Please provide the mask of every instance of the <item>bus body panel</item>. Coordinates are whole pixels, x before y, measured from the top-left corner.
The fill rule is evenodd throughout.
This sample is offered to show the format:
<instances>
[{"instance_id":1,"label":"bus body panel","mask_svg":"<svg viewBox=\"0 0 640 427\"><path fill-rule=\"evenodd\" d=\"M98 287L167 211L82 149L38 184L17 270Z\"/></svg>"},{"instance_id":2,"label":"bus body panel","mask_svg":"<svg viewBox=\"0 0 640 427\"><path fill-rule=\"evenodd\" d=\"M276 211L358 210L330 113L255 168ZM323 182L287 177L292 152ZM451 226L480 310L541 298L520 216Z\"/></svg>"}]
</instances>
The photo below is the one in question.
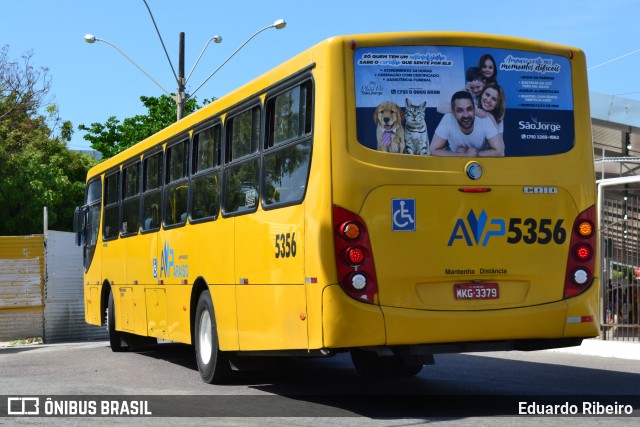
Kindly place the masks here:
<instances>
[{"instance_id":1,"label":"bus body panel","mask_svg":"<svg viewBox=\"0 0 640 427\"><path fill-rule=\"evenodd\" d=\"M161 267L158 248L161 246L159 242L160 238L158 233L151 233L147 234L142 234L134 239L128 238L122 239L126 246L128 255L125 263L126 271L127 283L131 284L135 283L140 284L154 285L158 284L159 270Z\"/></svg>"},{"instance_id":2,"label":"bus body panel","mask_svg":"<svg viewBox=\"0 0 640 427\"><path fill-rule=\"evenodd\" d=\"M557 275L566 269L571 228L577 214L571 195L561 188L554 194L525 194L521 186L491 186L488 193L464 193L459 190L467 185L462 180L459 186L386 186L375 189L369 193L359 214L368 225L377 273L380 305L393 307L435 310L486 310L543 304L562 299L564 275ZM454 284L490 281L499 285L495 298L478 300L456 299ZM414 223L415 231L394 231L394 224L408 222L400 216L405 211L393 210L393 200L416 203L410 218Z\"/></svg>"},{"instance_id":3,"label":"bus body panel","mask_svg":"<svg viewBox=\"0 0 640 427\"><path fill-rule=\"evenodd\" d=\"M241 216L235 218L235 263L237 298L238 333L240 350L266 350L271 348L290 349L308 348L304 262L305 256L304 203L298 205Z\"/></svg>"},{"instance_id":4,"label":"bus body panel","mask_svg":"<svg viewBox=\"0 0 640 427\"><path fill-rule=\"evenodd\" d=\"M96 286L84 286L85 310L85 322L89 324L100 326L102 325L102 321L100 317L100 306L101 302L100 297L100 287Z\"/></svg>"},{"instance_id":5,"label":"bus body panel","mask_svg":"<svg viewBox=\"0 0 640 427\"><path fill-rule=\"evenodd\" d=\"M212 284L208 287L210 291L212 300L216 302L214 307L219 343L221 350L226 351L236 351L240 349L238 335L236 301L236 287L232 284Z\"/></svg>"},{"instance_id":6,"label":"bus body panel","mask_svg":"<svg viewBox=\"0 0 640 427\"><path fill-rule=\"evenodd\" d=\"M323 310L322 314L324 333L323 347L330 348L338 348L360 346L382 346L387 344L386 329L384 314L380 307L376 305L363 304L348 297L338 285L324 287L322 304Z\"/></svg>"},{"instance_id":7,"label":"bus body panel","mask_svg":"<svg viewBox=\"0 0 640 427\"><path fill-rule=\"evenodd\" d=\"M219 217L214 221L204 222L195 227L191 227L192 249L197 255L197 259L193 260L193 271L190 267L190 282L201 278L208 286L214 306L218 336L221 348L225 350L238 350L239 346L238 340L236 300L236 291L234 275L234 221L221 221Z\"/></svg>"},{"instance_id":8,"label":"bus body panel","mask_svg":"<svg viewBox=\"0 0 640 427\"><path fill-rule=\"evenodd\" d=\"M598 334L598 324L592 321L580 322L575 319L583 317L598 317L598 283L583 294L569 300L534 306L490 311L439 311L406 309L394 307L381 307L363 304L349 298L335 286L325 288L325 295L323 316L325 328L325 347L338 348L358 346L390 346L453 343L464 343L478 341L477 337L482 336L482 341L543 340L594 336ZM545 316L539 315L542 309ZM349 312L348 317L343 314Z\"/></svg>"},{"instance_id":9,"label":"bus body panel","mask_svg":"<svg viewBox=\"0 0 640 427\"><path fill-rule=\"evenodd\" d=\"M482 312L472 311L433 311L411 310L392 307L382 307L384 314L387 333L387 345L403 345L421 343L449 343L478 341L477 337L482 335L483 341L528 339L559 339L564 338L597 336L599 329L598 323L593 321L572 323L570 313L597 318L598 312L597 298L598 294L597 282L590 290L575 298L542 305ZM544 316L539 314L544 310Z\"/></svg>"}]
</instances>

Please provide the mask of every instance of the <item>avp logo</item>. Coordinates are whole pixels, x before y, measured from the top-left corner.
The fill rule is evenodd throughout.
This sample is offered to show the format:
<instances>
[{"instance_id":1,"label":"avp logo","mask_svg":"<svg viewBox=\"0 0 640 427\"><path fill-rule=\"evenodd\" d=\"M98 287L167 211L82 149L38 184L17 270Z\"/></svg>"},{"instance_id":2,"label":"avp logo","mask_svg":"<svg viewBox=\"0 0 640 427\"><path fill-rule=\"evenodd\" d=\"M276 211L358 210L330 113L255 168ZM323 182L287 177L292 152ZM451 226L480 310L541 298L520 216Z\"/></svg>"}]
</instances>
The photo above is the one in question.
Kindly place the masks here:
<instances>
[{"instance_id":1,"label":"avp logo","mask_svg":"<svg viewBox=\"0 0 640 427\"><path fill-rule=\"evenodd\" d=\"M189 276L189 268L188 255L178 253L177 257L175 252L168 241L165 241L161 252L159 273L160 277L169 278L176 278L187 279ZM158 269L157 260L153 259L153 266L154 278L157 278Z\"/></svg>"},{"instance_id":2,"label":"avp logo","mask_svg":"<svg viewBox=\"0 0 640 427\"><path fill-rule=\"evenodd\" d=\"M492 236L502 236L506 234L506 223L504 219L496 218L490 220L483 209L478 217L472 209L467 216L465 221L462 217L457 220L449 239L448 246L452 246L456 240L463 240L467 246L486 246Z\"/></svg>"},{"instance_id":3,"label":"avp logo","mask_svg":"<svg viewBox=\"0 0 640 427\"><path fill-rule=\"evenodd\" d=\"M174 250L170 246L168 241L164 243L161 255L160 276L167 277L171 277L171 271L174 265Z\"/></svg>"}]
</instances>

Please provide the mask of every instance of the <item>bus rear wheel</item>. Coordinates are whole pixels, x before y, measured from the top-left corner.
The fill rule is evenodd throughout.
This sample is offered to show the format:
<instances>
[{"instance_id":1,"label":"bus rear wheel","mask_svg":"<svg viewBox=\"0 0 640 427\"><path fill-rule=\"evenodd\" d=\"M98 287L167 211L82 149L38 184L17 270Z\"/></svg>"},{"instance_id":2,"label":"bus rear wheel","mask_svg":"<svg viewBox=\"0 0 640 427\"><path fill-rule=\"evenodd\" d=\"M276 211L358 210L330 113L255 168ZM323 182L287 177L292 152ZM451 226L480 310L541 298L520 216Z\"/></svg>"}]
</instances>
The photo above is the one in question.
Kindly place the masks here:
<instances>
[{"instance_id":1,"label":"bus rear wheel","mask_svg":"<svg viewBox=\"0 0 640 427\"><path fill-rule=\"evenodd\" d=\"M113 293L110 290L109 295L107 311L107 326L109 338L110 347L113 352L121 352L125 350L125 346L123 344L123 337L121 332L117 331L115 327L116 323L114 301Z\"/></svg>"},{"instance_id":2,"label":"bus rear wheel","mask_svg":"<svg viewBox=\"0 0 640 427\"><path fill-rule=\"evenodd\" d=\"M368 378L391 377L411 377L416 375L422 370L423 364L419 362L413 363L406 363L401 356L397 355L387 356L381 356L374 352L354 348L351 352L351 359L356 370L360 376Z\"/></svg>"},{"instance_id":3,"label":"bus rear wheel","mask_svg":"<svg viewBox=\"0 0 640 427\"><path fill-rule=\"evenodd\" d=\"M200 295L197 306L195 316L195 346L198 369L203 380L207 383L222 383L229 379L231 375L231 369L228 357L224 352L220 351L213 305L211 299L210 292L207 290Z\"/></svg>"}]
</instances>

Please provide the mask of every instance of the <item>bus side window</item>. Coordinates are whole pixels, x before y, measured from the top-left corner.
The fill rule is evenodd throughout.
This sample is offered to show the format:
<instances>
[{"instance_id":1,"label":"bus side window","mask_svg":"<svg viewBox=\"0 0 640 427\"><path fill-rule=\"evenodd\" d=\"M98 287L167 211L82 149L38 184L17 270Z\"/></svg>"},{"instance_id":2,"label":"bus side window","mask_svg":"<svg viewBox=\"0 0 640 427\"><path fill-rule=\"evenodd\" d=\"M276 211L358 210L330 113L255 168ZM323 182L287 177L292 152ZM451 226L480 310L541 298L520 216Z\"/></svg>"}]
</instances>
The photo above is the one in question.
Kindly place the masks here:
<instances>
[{"instance_id":1,"label":"bus side window","mask_svg":"<svg viewBox=\"0 0 640 427\"><path fill-rule=\"evenodd\" d=\"M140 205L140 161L123 168L122 203L123 207L122 212L121 235L134 235L138 233L140 223L139 219Z\"/></svg>"},{"instance_id":2,"label":"bus side window","mask_svg":"<svg viewBox=\"0 0 640 427\"><path fill-rule=\"evenodd\" d=\"M159 228L160 222L161 191L162 179L162 157L164 153L160 152L146 157L143 162L143 175L142 216L141 227L143 231L156 230Z\"/></svg>"},{"instance_id":3,"label":"bus side window","mask_svg":"<svg viewBox=\"0 0 640 427\"><path fill-rule=\"evenodd\" d=\"M221 125L217 124L212 127L199 132L194 135L192 154L192 173L191 198L192 201L190 213L192 220L216 219L220 208L220 193L221 187L220 177L221 155Z\"/></svg>"},{"instance_id":4,"label":"bus side window","mask_svg":"<svg viewBox=\"0 0 640 427\"><path fill-rule=\"evenodd\" d=\"M265 143L265 171L263 189L263 205L267 208L298 203L302 201L305 195L311 158L312 144L312 81L308 80L300 85L281 93L267 100L266 109L268 128L268 133Z\"/></svg>"},{"instance_id":5,"label":"bus side window","mask_svg":"<svg viewBox=\"0 0 640 427\"><path fill-rule=\"evenodd\" d=\"M257 209L259 196L260 159L259 150L261 110L259 105L227 119L227 150L226 161L230 164L225 168L224 181L225 188L224 197L224 213L249 213Z\"/></svg>"},{"instance_id":6,"label":"bus side window","mask_svg":"<svg viewBox=\"0 0 640 427\"><path fill-rule=\"evenodd\" d=\"M103 230L102 231L104 240L114 239L118 237L120 227L119 226L120 222L119 215L120 211L119 200L120 172L118 169L118 171L109 175L105 178L104 199Z\"/></svg>"},{"instance_id":7,"label":"bus side window","mask_svg":"<svg viewBox=\"0 0 640 427\"><path fill-rule=\"evenodd\" d=\"M185 139L166 148L166 162L164 210L164 226L178 225L186 223L188 209L188 154L189 140Z\"/></svg>"}]
</instances>

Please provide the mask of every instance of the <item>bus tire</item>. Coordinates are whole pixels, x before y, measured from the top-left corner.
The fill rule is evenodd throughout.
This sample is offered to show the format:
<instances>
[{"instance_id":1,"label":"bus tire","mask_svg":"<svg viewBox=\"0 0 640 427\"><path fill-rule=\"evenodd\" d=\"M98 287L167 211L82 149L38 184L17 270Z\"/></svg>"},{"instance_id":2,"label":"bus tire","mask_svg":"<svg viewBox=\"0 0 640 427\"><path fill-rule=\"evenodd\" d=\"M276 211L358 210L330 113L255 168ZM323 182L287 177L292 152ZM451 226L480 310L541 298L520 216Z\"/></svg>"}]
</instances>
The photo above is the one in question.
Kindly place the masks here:
<instances>
[{"instance_id":1,"label":"bus tire","mask_svg":"<svg viewBox=\"0 0 640 427\"><path fill-rule=\"evenodd\" d=\"M123 352L126 348L123 344L124 340L121 332L117 331L115 327L116 323L114 301L114 299L112 291L109 291L109 295L107 311L107 326L109 338L110 347L113 352Z\"/></svg>"},{"instance_id":2,"label":"bus tire","mask_svg":"<svg viewBox=\"0 0 640 427\"><path fill-rule=\"evenodd\" d=\"M352 349L350 353L353 364L356 370L360 376L367 378L394 377L410 377L415 376L421 371L423 366L421 363L411 364L406 364L399 355L387 356L379 356L376 352L357 349Z\"/></svg>"},{"instance_id":3,"label":"bus tire","mask_svg":"<svg viewBox=\"0 0 640 427\"><path fill-rule=\"evenodd\" d=\"M195 330L194 335L196 359L200 374L204 382L211 384L217 383L218 384L223 383L229 379L231 375L231 368L228 357L224 352L220 351L213 305L209 291L205 290L201 294L198 300L195 316Z\"/></svg>"}]
</instances>

